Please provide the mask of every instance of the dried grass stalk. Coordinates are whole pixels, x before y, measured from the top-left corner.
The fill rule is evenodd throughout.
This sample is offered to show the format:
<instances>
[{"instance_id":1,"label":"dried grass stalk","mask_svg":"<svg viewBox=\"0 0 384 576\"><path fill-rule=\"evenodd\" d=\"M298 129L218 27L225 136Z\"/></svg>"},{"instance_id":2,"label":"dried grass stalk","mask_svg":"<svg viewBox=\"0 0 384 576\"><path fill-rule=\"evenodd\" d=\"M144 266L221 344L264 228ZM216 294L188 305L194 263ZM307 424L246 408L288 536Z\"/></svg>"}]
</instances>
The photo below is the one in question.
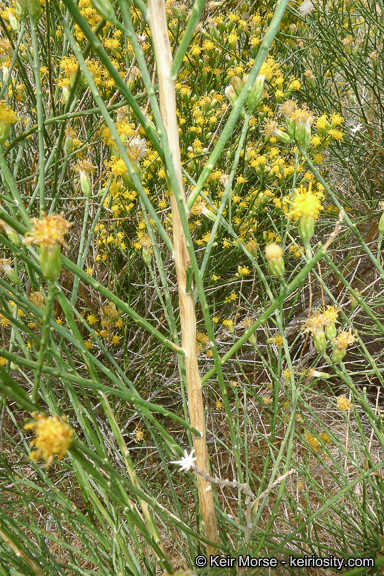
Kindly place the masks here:
<instances>
[{"instance_id":1,"label":"dried grass stalk","mask_svg":"<svg viewBox=\"0 0 384 576\"><path fill-rule=\"evenodd\" d=\"M173 227L174 256L178 285L182 339L182 346L186 352L185 365L188 390L188 406L191 425L201 432L201 438L194 438L194 445L197 468L208 474L208 464L204 410L200 376L198 367L196 343L196 318L193 289L186 293L187 281L186 271L190 264L185 237L177 203L174 193L170 188L169 192L172 211ZM164 0L148 0L148 18L152 33L152 38L156 56L157 68L159 83L160 107L167 138L172 155L175 170L179 186L183 196L185 211L186 205L183 184L176 109L176 102L175 81L170 79L170 71L172 63L172 55L168 35ZM197 479L199 498L206 537L213 541L217 542L217 528L211 484L205 479L198 475ZM213 554L214 548L207 545L207 555Z\"/></svg>"}]
</instances>

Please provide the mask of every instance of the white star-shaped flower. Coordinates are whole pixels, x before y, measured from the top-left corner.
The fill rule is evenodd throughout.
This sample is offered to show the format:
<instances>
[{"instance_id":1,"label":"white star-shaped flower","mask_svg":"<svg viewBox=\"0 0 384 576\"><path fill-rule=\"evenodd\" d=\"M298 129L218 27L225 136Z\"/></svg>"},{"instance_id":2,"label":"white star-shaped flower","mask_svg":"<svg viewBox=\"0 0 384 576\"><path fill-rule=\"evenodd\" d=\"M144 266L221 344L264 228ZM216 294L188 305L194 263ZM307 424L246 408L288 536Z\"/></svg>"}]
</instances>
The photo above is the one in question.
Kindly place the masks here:
<instances>
[{"instance_id":1,"label":"white star-shaped flower","mask_svg":"<svg viewBox=\"0 0 384 576\"><path fill-rule=\"evenodd\" d=\"M172 464L175 464L180 466L180 470L183 471L187 472L189 471L191 467L193 467L196 460L196 457L192 457L195 451L193 448L190 454L188 454L187 450L184 450L184 457L180 459L182 460L169 462Z\"/></svg>"},{"instance_id":2,"label":"white star-shaped flower","mask_svg":"<svg viewBox=\"0 0 384 576\"><path fill-rule=\"evenodd\" d=\"M361 131L362 127L363 127L362 123L359 122L359 123L351 128L350 131L354 134L359 131Z\"/></svg>"}]
</instances>

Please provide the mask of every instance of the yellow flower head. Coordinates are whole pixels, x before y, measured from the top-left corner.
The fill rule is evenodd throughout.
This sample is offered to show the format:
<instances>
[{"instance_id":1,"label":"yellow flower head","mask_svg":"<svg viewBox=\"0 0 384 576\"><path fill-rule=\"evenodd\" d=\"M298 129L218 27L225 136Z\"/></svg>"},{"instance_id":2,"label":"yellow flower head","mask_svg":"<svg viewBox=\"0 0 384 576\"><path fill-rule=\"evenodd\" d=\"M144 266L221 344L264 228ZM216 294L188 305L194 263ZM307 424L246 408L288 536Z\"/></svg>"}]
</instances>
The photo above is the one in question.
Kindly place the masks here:
<instances>
[{"instance_id":1,"label":"yellow flower head","mask_svg":"<svg viewBox=\"0 0 384 576\"><path fill-rule=\"evenodd\" d=\"M78 172L80 175L84 175L89 176L89 174L95 170L96 168L90 161L86 160L79 160L75 166L74 165L74 170Z\"/></svg>"},{"instance_id":2,"label":"yellow flower head","mask_svg":"<svg viewBox=\"0 0 384 576\"><path fill-rule=\"evenodd\" d=\"M150 248L152 247L152 243L150 239L149 235L145 234L141 236L141 237L138 241L141 247Z\"/></svg>"},{"instance_id":3,"label":"yellow flower head","mask_svg":"<svg viewBox=\"0 0 384 576\"><path fill-rule=\"evenodd\" d=\"M47 468L51 463L53 459L57 454L59 462L68 451L73 439L73 431L65 421L65 416L61 419L56 415L52 417L46 417L33 411L32 415L35 419L37 423L27 423L24 427L26 430L35 428L36 438L32 440L30 446L37 448L30 455L30 459L36 461L41 455L45 458Z\"/></svg>"},{"instance_id":4,"label":"yellow flower head","mask_svg":"<svg viewBox=\"0 0 384 576\"><path fill-rule=\"evenodd\" d=\"M306 432L305 435L305 439L314 451L316 452L318 451L320 447L320 443L318 439L310 433Z\"/></svg>"},{"instance_id":5,"label":"yellow flower head","mask_svg":"<svg viewBox=\"0 0 384 576\"><path fill-rule=\"evenodd\" d=\"M68 78L75 75L77 71L79 65L77 60L76 60L75 56L67 57L67 56L62 59L60 63L60 67L64 72L64 73Z\"/></svg>"},{"instance_id":6,"label":"yellow flower head","mask_svg":"<svg viewBox=\"0 0 384 576\"><path fill-rule=\"evenodd\" d=\"M61 214L46 215L44 212L41 220L35 218L31 220L33 227L31 231L26 233L23 243L27 245L33 244L47 246L53 246L57 244L60 244L67 247L64 237L68 232L72 224L65 220L63 211Z\"/></svg>"},{"instance_id":7,"label":"yellow flower head","mask_svg":"<svg viewBox=\"0 0 384 576\"><path fill-rule=\"evenodd\" d=\"M296 124L300 124L306 126L306 127L310 127L313 122L314 118L306 108L301 108L303 109L296 109L293 114L292 113L291 119L295 121Z\"/></svg>"},{"instance_id":8,"label":"yellow flower head","mask_svg":"<svg viewBox=\"0 0 384 576\"><path fill-rule=\"evenodd\" d=\"M300 219L303 216L310 216L316 219L319 217L320 212L323 208L321 201L324 197L323 192L312 192L312 184L310 181L308 189L304 188L301 184L300 189L296 189L294 194L293 201L287 200L291 205L292 203L291 210L287 213L287 217L296 220Z\"/></svg>"},{"instance_id":9,"label":"yellow flower head","mask_svg":"<svg viewBox=\"0 0 384 576\"><path fill-rule=\"evenodd\" d=\"M343 412L352 408L352 406L351 402L347 399L345 395L342 395L337 398L337 405L339 409Z\"/></svg>"},{"instance_id":10,"label":"yellow flower head","mask_svg":"<svg viewBox=\"0 0 384 576\"><path fill-rule=\"evenodd\" d=\"M318 311L309 318L304 322L304 332L309 332L312 334L317 335L324 330L323 329L327 322L327 319Z\"/></svg>"},{"instance_id":11,"label":"yellow flower head","mask_svg":"<svg viewBox=\"0 0 384 576\"><path fill-rule=\"evenodd\" d=\"M322 315L326 320L326 324L333 323L337 321L339 309L335 306L327 306L327 309L323 311Z\"/></svg>"},{"instance_id":12,"label":"yellow flower head","mask_svg":"<svg viewBox=\"0 0 384 576\"><path fill-rule=\"evenodd\" d=\"M280 110L281 114L286 118L291 118L295 112L297 107L297 104L295 100L287 100L281 105Z\"/></svg>"},{"instance_id":13,"label":"yellow flower head","mask_svg":"<svg viewBox=\"0 0 384 576\"><path fill-rule=\"evenodd\" d=\"M16 123L18 119L14 112L10 106L7 106L5 102L0 101L0 122L1 122L5 125L7 125Z\"/></svg>"},{"instance_id":14,"label":"yellow flower head","mask_svg":"<svg viewBox=\"0 0 384 576\"><path fill-rule=\"evenodd\" d=\"M339 350L345 350L346 347L350 344L354 343L356 340L355 336L352 334L350 330L346 331L341 331L333 340L333 342Z\"/></svg>"}]
</instances>

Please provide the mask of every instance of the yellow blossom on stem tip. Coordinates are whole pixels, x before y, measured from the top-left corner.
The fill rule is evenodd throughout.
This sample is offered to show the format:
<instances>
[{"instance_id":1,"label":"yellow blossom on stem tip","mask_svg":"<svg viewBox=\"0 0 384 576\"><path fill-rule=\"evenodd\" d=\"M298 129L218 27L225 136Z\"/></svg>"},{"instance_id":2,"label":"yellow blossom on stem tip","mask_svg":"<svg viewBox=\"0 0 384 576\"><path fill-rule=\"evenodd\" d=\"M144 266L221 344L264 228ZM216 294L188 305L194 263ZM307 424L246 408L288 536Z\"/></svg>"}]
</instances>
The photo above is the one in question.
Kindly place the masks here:
<instances>
[{"instance_id":1,"label":"yellow blossom on stem tip","mask_svg":"<svg viewBox=\"0 0 384 576\"><path fill-rule=\"evenodd\" d=\"M335 363L340 362L344 357L346 353L346 349L348 345L353 343L357 340L350 330L348 331L341 331L333 340L334 345L335 343L335 348L332 355L332 361Z\"/></svg>"},{"instance_id":2,"label":"yellow blossom on stem tip","mask_svg":"<svg viewBox=\"0 0 384 576\"><path fill-rule=\"evenodd\" d=\"M318 439L310 433L306 432L305 435L305 439L314 451L316 452L318 451L320 447L320 443Z\"/></svg>"},{"instance_id":3,"label":"yellow blossom on stem tip","mask_svg":"<svg viewBox=\"0 0 384 576\"><path fill-rule=\"evenodd\" d=\"M318 311L309 318L304 322L304 332L310 332L313 337L315 347L318 352L323 353L326 348L326 338L324 328L328 320Z\"/></svg>"},{"instance_id":4,"label":"yellow blossom on stem tip","mask_svg":"<svg viewBox=\"0 0 384 576\"><path fill-rule=\"evenodd\" d=\"M352 403L347 399L345 395L342 395L337 398L337 405L339 409L343 412L346 410L350 410L352 407Z\"/></svg>"},{"instance_id":5,"label":"yellow blossom on stem tip","mask_svg":"<svg viewBox=\"0 0 384 576\"><path fill-rule=\"evenodd\" d=\"M30 455L30 459L36 461L42 455L46 462L46 468L50 465L54 457L57 456L59 461L61 460L68 450L73 440L73 431L65 421L65 416L62 417L62 420L56 415L52 417L46 417L33 411L32 415L36 421L35 423L28 423L23 427L27 430L35 428L36 438L32 440L30 446L37 448Z\"/></svg>"},{"instance_id":6,"label":"yellow blossom on stem tip","mask_svg":"<svg viewBox=\"0 0 384 576\"><path fill-rule=\"evenodd\" d=\"M61 268L61 262L60 245L68 247L64 239L72 224L64 219L63 213L57 215L53 214L47 216L44 212L41 220L35 218L31 220L33 227L31 231L26 233L23 244L28 245L32 244L40 246L40 254L39 261L45 278L50 281L55 281L59 276Z\"/></svg>"},{"instance_id":7,"label":"yellow blossom on stem tip","mask_svg":"<svg viewBox=\"0 0 384 576\"><path fill-rule=\"evenodd\" d=\"M323 311L323 316L326 320L325 327L325 332L328 339L331 340L336 337L336 324L339 310L340 309L334 306L327 306L327 309Z\"/></svg>"},{"instance_id":8,"label":"yellow blossom on stem tip","mask_svg":"<svg viewBox=\"0 0 384 576\"><path fill-rule=\"evenodd\" d=\"M50 246L57 244L61 244L65 247L68 247L64 239L64 237L68 232L72 224L65 220L64 215L64 211L60 214L55 215L55 213L47 216L44 212L41 220L35 218L31 220L33 227L31 231L26 233L23 244L28 245L30 244Z\"/></svg>"},{"instance_id":9,"label":"yellow blossom on stem tip","mask_svg":"<svg viewBox=\"0 0 384 576\"><path fill-rule=\"evenodd\" d=\"M287 218L299 221L298 228L301 239L304 243L308 243L314 233L314 228L315 220L318 219L320 212L323 208L321 201L324 197L323 192L316 192L312 191L312 182L310 182L307 190L302 184L299 189L296 189L292 201L287 198L287 202L291 205L291 209L287 214Z\"/></svg>"}]
</instances>

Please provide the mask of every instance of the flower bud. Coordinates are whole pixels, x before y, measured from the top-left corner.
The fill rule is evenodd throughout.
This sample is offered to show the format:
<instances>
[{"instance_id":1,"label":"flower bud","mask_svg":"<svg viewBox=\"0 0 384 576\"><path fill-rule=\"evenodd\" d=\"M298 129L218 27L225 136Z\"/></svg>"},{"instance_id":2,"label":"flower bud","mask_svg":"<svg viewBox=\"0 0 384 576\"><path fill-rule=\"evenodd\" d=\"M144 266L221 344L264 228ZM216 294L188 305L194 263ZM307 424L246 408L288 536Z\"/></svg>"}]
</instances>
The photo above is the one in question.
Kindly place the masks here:
<instances>
[{"instance_id":1,"label":"flower bud","mask_svg":"<svg viewBox=\"0 0 384 576\"><path fill-rule=\"evenodd\" d=\"M18 285L20 284L20 280L14 269L12 268L10 259L0 259L0 270L2 270L7 276L10 281L15 284Z\"/></svg>"},{"instance_id":2,"label":"flower bud","mask_svg":"<svg viewBox=\"0 0 384 576\"><path fill-rule=\"evenodd\" d=\"M325 326L325 332L328 339L328 340L332 340L336 337L337 333L336 325L333 321Z\"/></svg>"},{"instance_id":3,"label":"flower bud","mask_svg":"<svg viewBox=\"0 0 384 576\"><path fill-rule=\"evenodd\" d=\"M268 266L269 272L276 277L281 280L285 271L285 266L283 256L283 250L281 246L275 243L271 243L265 247L265 254Z\"/></svg>"},{"instance_id":4,"label":"flower bud","mask_svg":"<svg viewBox=\"0 0 384 576\"><path fill-rule=\"evenodd\" d=\"M133 90L132 89L136 81L136 79L140 77L140 70L135 66L133 66L130 70L127 81L127 86L129 90Z\"/></svg>"},{"instance_id":5,"label":"flower bud","mask_svg":"<svg viewBox=\"0 0 384 576\"><path fill-rule=\"evenodd\" d=\"M67 134L64 144L64 152L67 157L73 150L73 145L74 145L72 136L71 134Z\"/></svg>"},{"instance_id":6,"label":"flower bud","mask_svg":"<svg viewBox=\"0 0 384 576\"><path fill-rule=\"evenodd\" d=\"M384 213L383 213L380 218L378 226L378 231L380 235L383 235L384 233Z\"/></svg>"},{"instance_id":7,"label":"flower bud","mask_svg":"<svg viewBox=\"0 0 384 576\"><path fill-rule=\"evenodd\" d=\"M247 103L248 110L251 114L259 105L262 99L263 95L264 84L265 78L265 74L259 74L257 77L255 82L248 96Z\"/></svg>"},{"instance_id":8,"label":"flower bud","mask_svg":"<svg viewBox=\"0 0 384 576\"><path fill-rule=\"evenodd\" d=\"M70 89L69 86L63 85L62 88L62 102L63 104L67 104L69 100L70 93Z\"/></svg>"},{"instance_id":9,"label":"flower bud","mask_svg":"<svg viewBox=\"0 0 384 576\"><path fill-rule=\"evenodd\" d=\"M225 90L225 94L227 98L232 105L232 107L235 103L237 99L237 95L232 85L229 85Z\"/></svg>"},{"instance_id":10,"label":"flower bud","mask_svg":"<svg viewBox=\"0 0 384 576\"><path fill-rule=\"evenodd\" d=\"M62 265L60 245L58 243L51 245L41 245L40 250L40 255L39 260L42 270L44 277L48 280L54 282L59 277Z\"/></svg>"},{"instance_id":11,"label":"flower bud","mask_svg":"<svg viewBox=\"0 0 384 576\"><path fill-rule=\"evenodd\" d=\"M257 342L255 333L252 333L248 339L250 344L255 348L257 348Z\"/></svg>"},{"instance_id":12,"label":"flower bud","mask_svg":"<svg viewBox=\"0 0 384 576\"><path fill-rule=\"evenodd\" d=\"M0 221L0 232L3 230L7 235L9 239L14 245L18 247L21 245L21 241L19 236L16 231L12 228L5 222L1 220Z\"/></svg>"},{"instance_id":13,"label":"flower bud","mask_svg":"<svg viewBox=\"0 0 384 576\"><path fill-rule=\"evenodd\" d=\"M81 189L83 193L86 198L91 198L92 188L91 180L89 174L84 173L80 175L80 183Z\"/></svg>"},{"instance_id":14,"label":"flower bud","mask_svg":"<svg viewBox=\"0 0 384 576\"><path fill-rule=\"evenodd\" d=\"M239 96L243 88L243 83L239 77L235 76L233 76L231 80L231 83L235 91L237 96Z\"/></svg>"},{"instance_id":15,"label":"flower bud","mask_svg":"<svg viewBox=\"0 0 384 576\"><path fill-rule=\"evenodd\" d=\"M122 179L124 183L127 187L131 189L135 189L135 186L131 176L127 170L122 176ZM143 174L142 168L141 167L139 163L138 162L136 163L132 163L133 168L135 173L136 173L140 180L142 180Z\"/></svg>"},{"instance_id":16,"label":"flower bud","mask_svg":"<svg viewBox=\"0 0 384 576\"><path fill-rule=\"evenodd\" d=\"M301 239L304 244L308 243L311 239L314 233L315 220L313 216L302 215L299 219L298 225L298 229Z\"/></svg>"},{"instance_id":17,"label":"flower bud","mask_svg":"<svg viewBox=\"0 0 384 576\"><path fill-rule=\"evenodd\" d=\"M75 167L75 170L79 172L80 178L80 186L83 193L86 198L90 198L92 191L92 186L90 177L90 173L96 168L92 164L92 163L87 160L83 160L78 162Z\"/></svg>"},{"instance_id":18,"label":"flower bud","mask_svg":"<svg viewBox=\"0 0 384 576\"><path fill-rule=\"evenodd\" d=\"M297 109L294 116L295 126L295 136L296 142L300 145L306 150L310 144L311 138L311 125L313 121L313 118L309 112L305 109Z\"/></svg>"},{"instance_id":19,"label":"flower bud","mask_svg":"<svg viewBox=\"0 0 384 576\"><path fill-rule=\"evenodd\" d=\"M313 337L314 345L318 352L323 353L325 352L327 346L326 337L324 330L319 330L313 333Z\"/></svg>"},{"instance_id":20,"label":"flower bud","mask_svg":"<svg viewBox=\"0 0 384 576\"><path fill-rule=\"evenodd\" d=\"M149 266L150 266L152 259L151 253L151 249L148 247L147 246L143 246L142 253L143 259L146 265Z\"/></svg>"},{"instance_id":21,"label":"flower bud","mask_svg":"<svg viewBox=\"0 0 384 576\"><path fill-rule=\"evenodd\" d=\"M346 354L346 349L340 349L336 347L333 351L331 359L333 363L338 363L342 361Z\"/></svg>"}]
</instances>

